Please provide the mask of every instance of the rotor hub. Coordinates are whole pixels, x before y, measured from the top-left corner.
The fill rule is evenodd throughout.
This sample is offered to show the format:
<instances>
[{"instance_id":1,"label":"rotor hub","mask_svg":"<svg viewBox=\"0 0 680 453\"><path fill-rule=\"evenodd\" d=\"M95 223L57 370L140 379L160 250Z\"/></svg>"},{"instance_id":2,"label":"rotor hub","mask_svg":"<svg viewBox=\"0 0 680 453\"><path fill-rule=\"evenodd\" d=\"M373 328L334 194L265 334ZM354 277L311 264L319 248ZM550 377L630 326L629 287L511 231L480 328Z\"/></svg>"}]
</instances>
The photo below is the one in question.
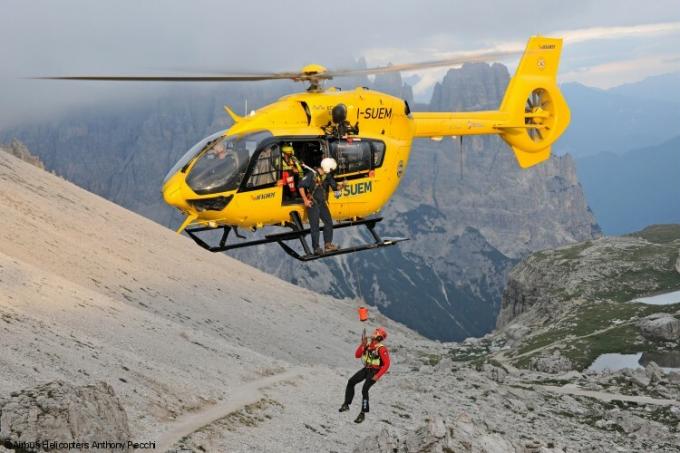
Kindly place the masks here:
<instances>
[{"instance_id":1,"label":"rotor hub","mask_svg":"<svg viewBox=\"0 0 680 453\"><path fill-rule=\"evenodd\" d=\"M311 64L303 67L300 72L299 76L292 78L296 81L306 81L310 84L307 90L311 92L321 91L322 89L321 85L324 80L328 80L333 78L325 74L328 72L326 67L316 64Z\"/></svg>"}]
</instances>

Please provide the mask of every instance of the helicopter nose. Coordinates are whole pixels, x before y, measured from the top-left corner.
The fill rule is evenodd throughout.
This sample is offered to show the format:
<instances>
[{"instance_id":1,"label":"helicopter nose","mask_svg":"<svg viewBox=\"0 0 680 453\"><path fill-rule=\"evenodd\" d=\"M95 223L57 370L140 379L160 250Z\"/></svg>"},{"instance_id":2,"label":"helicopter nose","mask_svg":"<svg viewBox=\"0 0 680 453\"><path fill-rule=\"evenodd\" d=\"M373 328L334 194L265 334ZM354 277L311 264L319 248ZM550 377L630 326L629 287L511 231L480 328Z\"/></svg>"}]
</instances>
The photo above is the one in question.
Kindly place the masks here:
<instances>
[{"instance_id":1,"label":"helicopter nose","mask_svg":"<svg viewBox=\"0 0 680 453\"><path fill-rule=\"evenodd\" d=\"M170 205L178 208L182 208L185 204L181 194L180 186L171 182L163 188L163 197L166 203Z\"/></svg>"}]
</instances>

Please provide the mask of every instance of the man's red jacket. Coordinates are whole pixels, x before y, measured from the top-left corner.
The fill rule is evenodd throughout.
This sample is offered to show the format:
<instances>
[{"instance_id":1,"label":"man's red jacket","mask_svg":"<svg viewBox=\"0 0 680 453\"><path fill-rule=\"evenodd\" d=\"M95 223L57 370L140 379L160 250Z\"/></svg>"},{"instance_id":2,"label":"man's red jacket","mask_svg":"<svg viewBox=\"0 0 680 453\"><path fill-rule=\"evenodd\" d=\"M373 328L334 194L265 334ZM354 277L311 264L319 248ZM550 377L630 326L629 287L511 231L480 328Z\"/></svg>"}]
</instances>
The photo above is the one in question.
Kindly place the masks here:
<instances>
[{"instance_id":1,"label":"man's red jacket","mask_svg":"<svg viewBox=\"0 0 680 453\"><path fill-rule=\"evenodd\" d=\"M390 361L389 354L387 348L383 345L378 351L379 356L381 360L381 364L379 367L369 366L367 367L374 368L378 368L378 370L374 376L373 380L377 381L380 377L386 373L390 366ZM355 352L355 358L361 358L365 351L366 346L362 342L359 346ZM369 350L374 350L380 343L373 341L367 346Z\"/></svg>"}]
</instances>

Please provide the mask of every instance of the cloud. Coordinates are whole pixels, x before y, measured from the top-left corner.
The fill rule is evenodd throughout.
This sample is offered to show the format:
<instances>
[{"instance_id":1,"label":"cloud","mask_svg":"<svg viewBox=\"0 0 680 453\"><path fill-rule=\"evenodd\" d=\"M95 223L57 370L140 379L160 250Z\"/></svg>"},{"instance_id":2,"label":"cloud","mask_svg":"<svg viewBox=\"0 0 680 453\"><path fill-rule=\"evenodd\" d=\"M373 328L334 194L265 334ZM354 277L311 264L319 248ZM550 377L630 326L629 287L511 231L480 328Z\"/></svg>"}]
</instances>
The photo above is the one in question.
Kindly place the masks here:
<instances>
[{"instance_id":1,"label":"cloud","mask_svg":"<svg viewBox=\"0 0 680 453\"><path fill-rule=\"evenodd\" d=\"M570 44L581 43L595 40L624 38L629 37L651 37L666 34L680 33L680 22L668 22L666 23L661 23L627 26L603 27L596 27L573 30L559 31L554 32L554 35L563 37L565 42Z\"/></svg>"},{"instance_id":2,"label":"cloud","mask_svg":"<svg viewBox=\"0 0 680 453\"><path fill-rule=\"evenodd\" d=\"M661 61L661 59L676 59L679 55L653 55L630 59L626 59L572 69L560 75L561 81L577 81L599 87L609 87L628 82L640 80L646 76L677 70L678 66L672 61ZM591 27L551 32L545 35L563 37L566 46L582 46L593 41L631 39L645 39L680 33L680 22L666 22L625 26ZM428 60L443 59L458 55L465 55L466 52L448 52L435 48L403 49L388 47L388 48L368 48L363 54L370 65L381 65L390 62L414 62L418 60ZM421 78L414 88L414 96L421 102L428 101L422 97L430 93L434 84L441 79L446 70L415 71ZM524 49L525 41L508 41L496 43L486 47L468 51L469 54L504 51L510 52ZM590 54L588 59L601 61L611 58L611 54L598 56ZM503 62L513 69L519 58L506 58ZM562 66L568 68L578 64L567 60L563 57ZM644 69L636 68L636 64L644 65Z\"/></svg>"},{"instance_id":3,"label":"cloud","mask_svg":"<svg viewBox=\"0 0 680 453\"><path fill-rule=\"evenodd\" d=\"M581 68L561 74L561 80L566 82L575 81L591 86L606 89L626 83L638 81L650 76L665 73L680 71L680 55L652 55L642 57L605 63L589 67Z\"/></svg>"}]
</instances>

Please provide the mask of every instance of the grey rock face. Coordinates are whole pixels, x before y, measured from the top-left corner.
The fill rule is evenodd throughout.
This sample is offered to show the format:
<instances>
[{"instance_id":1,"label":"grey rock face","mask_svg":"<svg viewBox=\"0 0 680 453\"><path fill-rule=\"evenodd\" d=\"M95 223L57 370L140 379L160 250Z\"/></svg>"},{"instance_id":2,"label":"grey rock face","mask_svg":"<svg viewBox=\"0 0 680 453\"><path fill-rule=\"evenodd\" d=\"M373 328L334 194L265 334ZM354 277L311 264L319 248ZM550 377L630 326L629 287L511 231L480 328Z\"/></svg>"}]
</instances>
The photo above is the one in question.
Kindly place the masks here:
<instances>
[{"instance_id":1,"label":"grey rock face","mask_svg":"<svg viewBox=\"0 0 680 453\"><path fill-rule=\"evenodd\" d=\"M643 336L652 339L675 340L680 338L680 319L675 318L673 315L665 313L655 313L640 320L638 325Z\"/></svg>"},{"instance_id":2,"label":"grey rock face","mask_svg":"<svg viewBox=\"0 0 680 453\"><path fill-rule=\"evenodd\" d=\"M580 301L613 300L623 302L643 295L672 290L680 285L680 279L673 268L677 255L677 244L680 240L680 226L670 225L649 228L627 236L602 238L552 250L546 250L533 254L514 267L509 274L497 323L497 327L503 327L525 312L526 324L541 325L558 319ZM664 237L660 238L662 228Z\"/></svg>"},{"instance_id":3,"label":"grey rock face","mask_svg":"<svg viewBox=\"0 0 680 453\"><path fill-rule=\"evenodd\" d=\"M436 111L451 111L496 109L499 101L503 96L509 80L509 74L507 68L500 64L494 64L490 66L484 63L464 64L459 70L450 70L441 82L435 85L430 107Z\"/></svg>"},{"instance_id":4,"label":"grey rock face","mask_svg":"<svg viewBox=\"0 0 680 453\"><path fill-rule=\"evenodd\" d=\"M432 453L452 451L506 452L511 451L521 451L518 446L505 439L499 434L488 431L482 423L474 422L468 415L462 415L452 420L447 420L437 417L429 420L427 424L416 429L405 433L399 433L394 430L385 428L377 434L364 439L353 449L354 453L372 452L381 453L402 453L413 452Z\"/></svg>"},{"instance_id":5,"label":"grey rock face","mask_svg":"<svg viewBox=\"0 0 680 453\"><path fill-rule=\"evenodd\" d=\"M26 146L20 140L14 139L8 144L0 144L0 150L7 152L12 155L21 159L39 168L43 169L45 168L43 162L36 156L32 154Z\"/></svg>"},{"instance_id":6,"label":"grey rock face","mask_svg":"<svg viewBox=\"0 0 680 453\"><path fill-rule=\"evenodd\" d=\"M571 361L567 358L561 355L557 349L551 355L543 355L533 358L531 365L532 369L542 372L556 374L573 370L574 367Z\"/></svg>"},{"instance_id":7,"label":"grey rock face","mask_svg":"<svg viewBox=\"0 0 680 453\"><path fill-rule=\"evenodd\" d=\"M0 401L0 442L14 444L39 440L47 440L57 442L89 442L102 439L127 443L130 437L127 415L119 400L110 385L100 381L93 385L77 387L62 381L56 381L14 393L7 399Z\"/></svg>"}]
</instances>

